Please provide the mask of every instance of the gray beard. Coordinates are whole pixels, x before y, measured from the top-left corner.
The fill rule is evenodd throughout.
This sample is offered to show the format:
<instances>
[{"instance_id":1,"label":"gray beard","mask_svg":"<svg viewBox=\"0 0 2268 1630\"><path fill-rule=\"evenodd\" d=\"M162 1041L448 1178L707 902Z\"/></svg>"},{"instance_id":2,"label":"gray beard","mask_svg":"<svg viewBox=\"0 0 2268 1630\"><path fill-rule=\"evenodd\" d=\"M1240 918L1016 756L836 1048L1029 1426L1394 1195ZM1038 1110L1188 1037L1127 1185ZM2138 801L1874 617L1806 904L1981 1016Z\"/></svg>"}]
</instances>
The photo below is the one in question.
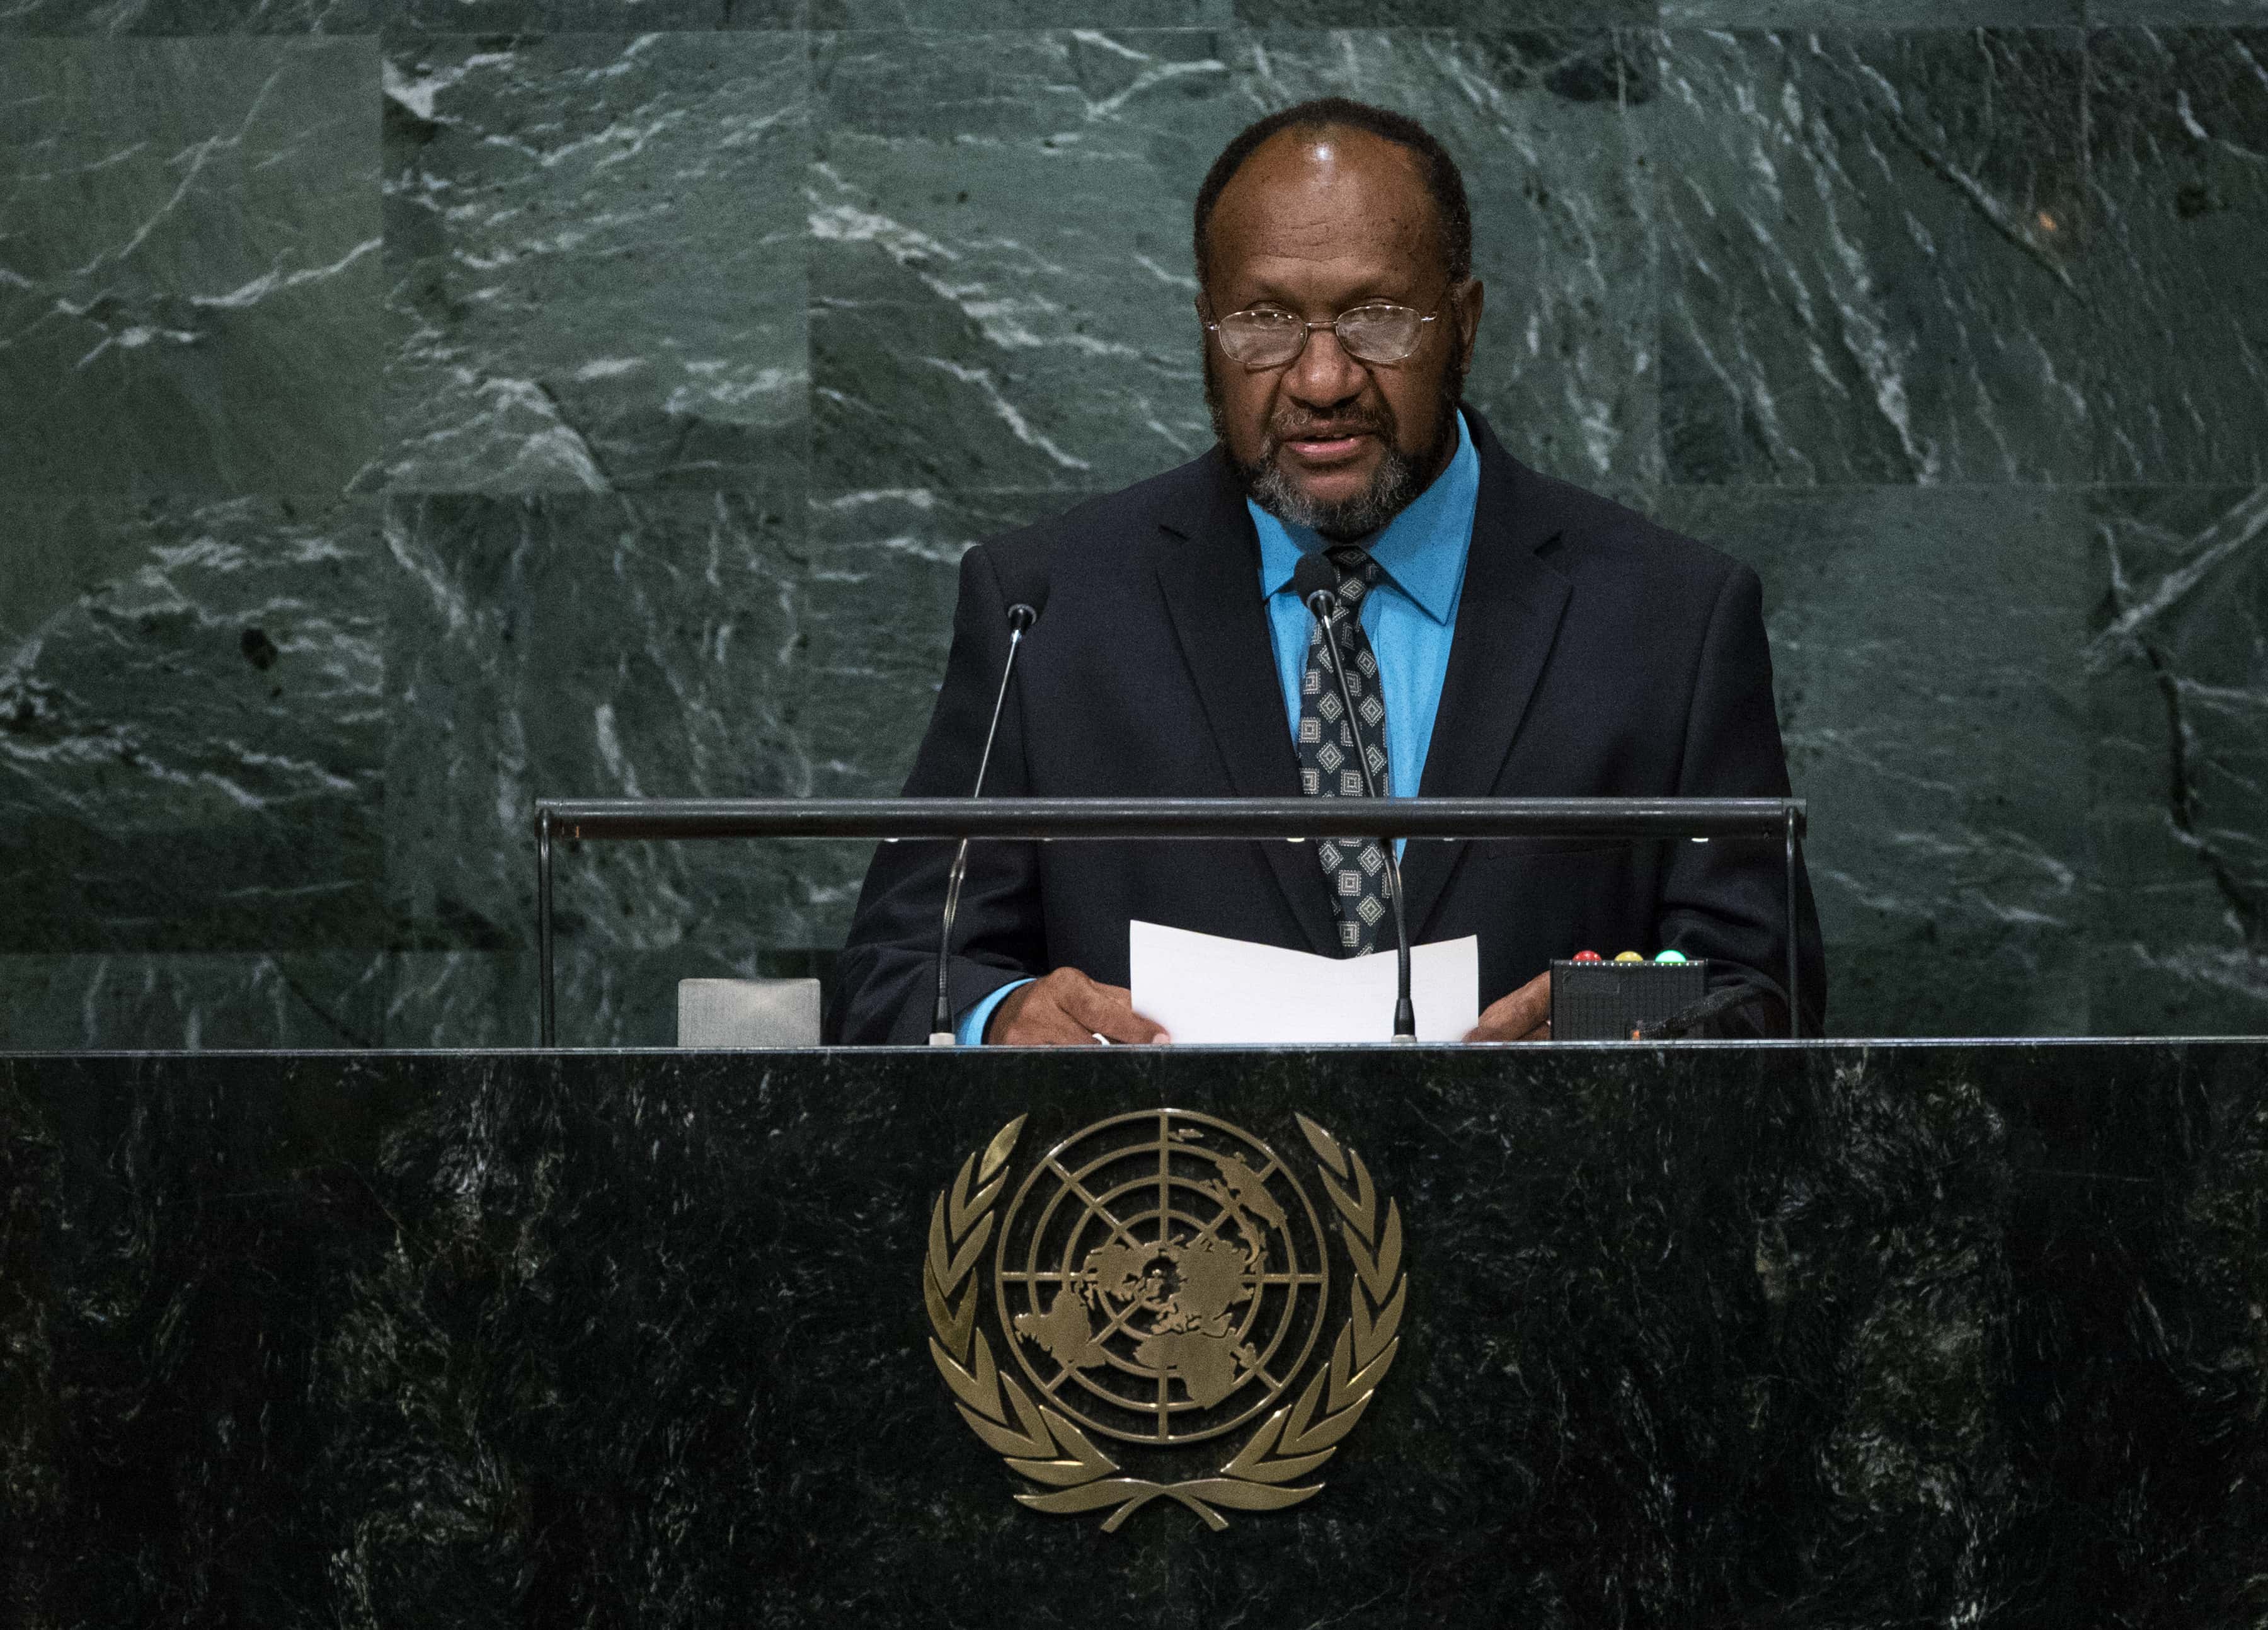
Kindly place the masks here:
<instances>
[{"instance_id":1,"label":"gray beard","mask_svg":"<svg viewBox=\"0 0 2268 1630\"><path fill-rule=\"evenodd\" d=\"M1462 369L1453 367L1446 376L1436 439L1423 459L1414 459L1400 450L1398 425L1390 408L1381 402L1374 429L1384 447L1384 454L1368 485L1362 491L1336 502L1319 501L1300 490L1275 462L1281 439L1271 426L1258 463L1247 465L1230 452L1213 358L1208 345L1204 377L1206 399L1215 433L1253 502L1286 524L1306 527L1333 542L1355 542L1379 532L1422 493L1434 472L1443 466L1458 434L1456 416L1464 377Z\"/></svg>"},{"instance_id":2,"label":"gray beard","mask_svg":"<svg viewBox=\"0 0 2268 1630\"><path fill-rule=\"evenodd\" d=\"M1288 524L1304 527L1333 542L1351 542L1367 537L1383 528L1419 495L1425 484L1416 463L1388 441L1373 479L1362 491L1336 501L1318 500L1299 490L1271 457L1257 468L1242 470L1249 497L1257 505Z\"/></svg>"}]
</instances>

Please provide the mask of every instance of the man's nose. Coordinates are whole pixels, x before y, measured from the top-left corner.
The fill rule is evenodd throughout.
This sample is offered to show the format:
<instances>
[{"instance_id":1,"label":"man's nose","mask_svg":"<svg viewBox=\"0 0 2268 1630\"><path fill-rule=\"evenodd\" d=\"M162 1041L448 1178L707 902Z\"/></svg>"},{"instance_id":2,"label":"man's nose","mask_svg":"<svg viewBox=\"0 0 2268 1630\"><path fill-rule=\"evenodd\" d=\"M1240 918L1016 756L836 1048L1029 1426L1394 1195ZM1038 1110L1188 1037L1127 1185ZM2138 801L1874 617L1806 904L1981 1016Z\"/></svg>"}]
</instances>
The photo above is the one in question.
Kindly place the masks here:
<instances>
[{"instance_id":1,"label":"man's nose","mask_svg":"<svg viewBox=\"0 0 2268 1630\"><path fill-rule=\"evenodd\" d=\"M1292 365L1285 383L1291 396L1308 408L1333 407L1359 395L1367 377L1363 366L1347 353L1332 328L1312 328L1303 350Z\"/></svg>"}]
</instances>

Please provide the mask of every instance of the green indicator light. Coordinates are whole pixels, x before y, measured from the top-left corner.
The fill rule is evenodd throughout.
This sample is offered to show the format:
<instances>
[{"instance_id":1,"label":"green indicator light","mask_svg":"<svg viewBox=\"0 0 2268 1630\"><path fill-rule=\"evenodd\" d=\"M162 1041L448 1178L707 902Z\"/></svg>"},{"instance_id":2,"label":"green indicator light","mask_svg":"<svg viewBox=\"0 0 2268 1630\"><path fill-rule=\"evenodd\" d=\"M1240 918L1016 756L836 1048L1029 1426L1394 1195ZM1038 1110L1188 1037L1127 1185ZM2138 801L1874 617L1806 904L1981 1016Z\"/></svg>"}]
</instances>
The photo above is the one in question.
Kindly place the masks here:
<instances>
[{"instance_id":1,"label":"green indicator light","mask_svg":"<svg viewBox=\"0 0 2268 1630\"><path fill-rule=\"evenodd\" d=\"M1683 964L1688 960L1683 954L1675 949L1666 949L1658 954L1654 960L1657 963L1672 964Z\"/></svg>"}]
</instances>

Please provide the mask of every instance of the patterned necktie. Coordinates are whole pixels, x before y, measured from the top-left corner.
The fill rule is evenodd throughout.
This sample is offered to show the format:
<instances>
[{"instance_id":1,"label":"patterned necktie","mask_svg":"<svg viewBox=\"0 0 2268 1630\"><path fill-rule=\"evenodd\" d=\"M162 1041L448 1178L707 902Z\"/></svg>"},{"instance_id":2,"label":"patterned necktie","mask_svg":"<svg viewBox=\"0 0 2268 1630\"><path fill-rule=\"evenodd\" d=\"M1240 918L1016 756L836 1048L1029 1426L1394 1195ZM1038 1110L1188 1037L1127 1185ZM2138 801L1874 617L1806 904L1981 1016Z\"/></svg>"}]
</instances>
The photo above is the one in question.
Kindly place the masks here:
<instances>
[{"instance_id":1,"label":"patterned necktie","mask_svg":"<svg viewBox=\"0 0 2268 1630\"><path fill-rule=\"evenodd\" d=\"M1322 650L1321 625L1311 619L1309 645L1303 675L1297 748L1303 793L1327 798L1361 798L1368 796L1353 733L1349 727L1336 676ZM1378 664L1359 620L1360 604L1383 571L1359 546L1338 545L1326 553L1340 575L1336 591L1343 610L1333 620L1335 648L1360 721L1373 774L1382 793L1388 792L1386 718ZM1316 849L1335 904L1342 955L1363 955L1379 949L1381 924L1389 912L1390 888L1382 845L1376 837L1327 838Z\"/></svg>"}]
</instances>

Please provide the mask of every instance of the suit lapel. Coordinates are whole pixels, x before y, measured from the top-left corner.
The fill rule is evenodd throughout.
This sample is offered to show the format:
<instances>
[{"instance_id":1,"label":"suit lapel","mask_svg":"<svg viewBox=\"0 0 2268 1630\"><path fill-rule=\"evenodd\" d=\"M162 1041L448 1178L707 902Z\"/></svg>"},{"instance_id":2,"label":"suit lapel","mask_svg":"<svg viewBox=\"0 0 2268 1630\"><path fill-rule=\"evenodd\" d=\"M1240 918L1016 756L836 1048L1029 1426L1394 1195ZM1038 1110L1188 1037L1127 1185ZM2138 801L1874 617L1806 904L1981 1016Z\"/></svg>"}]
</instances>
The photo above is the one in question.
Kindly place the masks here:
<instances>
[{"instance_id":1,"label":"suit lapel","mask_svg":"<svg viewBox=\"0 0 2268 1630\"><path fill-rule=\"evenodd\" d=\"M1468 416L1482 462L1472 539L1447 671L1419 791L1425 797L1484 797L1494 793L1510 747L1535 691L1572 590L1565 579L1538 557L1536 551L1558 534L1556 520L1535 502L1535 484L1475 414ZM1462 842L1413 844L1403 868L1413 941L1418 941L1466 846Z\"/></svg>"},{"instance_id":2,"label":"suit lapel","mask_svg":"<svg viewBox=\"0 0 2268 1630\"><path fill-rule=\"evenodd\" d=\"M1179 643L1234 792L1243 797L1297 798L1301 793L1270 631L1258 591L1259 547L1249 519L1215 452L1216 476L1182 513L1168 518L1155 571ZM1335 926L1314 850L1306 845L1259 844L1315 953L1336 955Z\"/></svg>"}]
</instances>

